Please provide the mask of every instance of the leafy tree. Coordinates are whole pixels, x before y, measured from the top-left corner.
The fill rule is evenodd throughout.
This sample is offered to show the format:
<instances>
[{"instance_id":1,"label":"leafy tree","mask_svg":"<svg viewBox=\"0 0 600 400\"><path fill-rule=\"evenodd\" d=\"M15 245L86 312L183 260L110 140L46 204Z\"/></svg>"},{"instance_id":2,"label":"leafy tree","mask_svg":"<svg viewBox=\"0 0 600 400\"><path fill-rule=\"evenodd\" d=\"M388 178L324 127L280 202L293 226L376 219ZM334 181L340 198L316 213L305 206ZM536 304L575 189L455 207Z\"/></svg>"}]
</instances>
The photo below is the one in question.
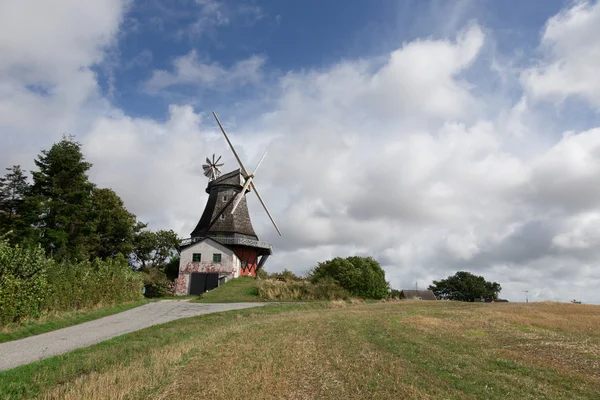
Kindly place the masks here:
<instances>
[{"instance_id":1,"label":"leafy tree","mask_svg":"<svg viewBox=\"0 0 600 400\"><path fill-rule=\"evenodd\" d=\"M89 251L91 258L97 257L103 259L114 257L119 253L127 256L132 252L133 248L134 235L136 230L136 216L128 211L127 211L121 198L111 189L103 189L93 188L91 196L91 204L90 217L92 221L93 230L90 234L89 239Z\"/></svg>"},{"instance_id":2,"label":"leafy tree","mask_svg":"<svg viewBox=\"0 0 600 400\"><path fill-rule=\"evenodd\" d=\"M134 243L132 255L133 261L144 270L152 266L162 270L171 257L178 255L179 247L179 239L173 230L160 230L155 232L146 230L139 229L144 228L145 224L137 224L138 231L134 236Z\"/></svg>"},{"instance_id":3,"label":"leafy tree","mask_svg":"<svg viewBox=\"0 0 600 400\"><path fill-rule=\"evenodd\" d=\"M332 281L336 283L354 295L366 298L371 298L378 299L386 297L388 293L388 284L385 280L385 273L377 261L370 257L363 257L353 256L345 259L337 258L321 263L309 273L309 279L314 283Z\"/></svg>"},{"instance_id":4,"label":"leafy tree","mask_svg":"<svg viewBox=\"0 0 600 400\"><path fill-rule=\"evenodd\" d=\"M18 231L24 230L26 226L23 217L25 206L25 201L29 188L25 174L19 165L16 165L5 169L8 171L4 177L0 177L0 233L5 233L12 231L16 235Z\"/></svg>"},{"instance_id":5,"label":"leafy tree","mask_svg":"<svg viewBox=\"0 0 600 400\"><path fill-rule=\"evenodd\" d=\"M497 299L501 289L500 283L486 281L483 276L477 276L471 273L463 271L459 271L454 275L439 281L433 281L433 285L429 285L428 289L433 291L438 298L451 300L466 301L473 301L480 298L488 298Z\"/></svg>"},{"instance_id":6,"label":"leafy tree","mask_svg":"<svg viewBox=\"0 0 600 400\"><path fill-rule=\"evenodd\" d=\"M59 259L71 258L80 259L87 259L85 245L92 228L90 223L91 196L94 186L88 179L87 171L91 168L91 164L86 162L81 151L81 144L75 141L73 137L63 137L61 141L53 145L50 150L44 150L34 162L40 171L33 171L32 198L36 212L34 224L41 230L41 243L47 251Z\"/></svg>"}]
</instances>

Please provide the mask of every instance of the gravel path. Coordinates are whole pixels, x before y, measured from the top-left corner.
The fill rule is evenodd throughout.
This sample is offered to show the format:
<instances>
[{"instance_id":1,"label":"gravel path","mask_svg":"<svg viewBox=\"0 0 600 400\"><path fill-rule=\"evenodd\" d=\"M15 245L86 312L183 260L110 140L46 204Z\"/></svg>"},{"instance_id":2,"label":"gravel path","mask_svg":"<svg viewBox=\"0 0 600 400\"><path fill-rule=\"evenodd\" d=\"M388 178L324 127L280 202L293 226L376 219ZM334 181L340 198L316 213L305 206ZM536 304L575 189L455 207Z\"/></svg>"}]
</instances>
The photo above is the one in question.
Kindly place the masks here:
<instances>
[{"instance_id":1,"label":"gravel path","mask_svg":"<svg viewBox=\"0 0 600 400\"><path fill-rule=\"evenodd\" d=\"M265 305L261 303L231 303L211 304L191 303L187 301L168 300L148 304L110 316L50 332L0 344L0 371L26 364L48 357L65 353L78 348L84 347L128 333L143 329L147 327L183 318L212 313L255 307Z\"/></svg>"}]
</instances>

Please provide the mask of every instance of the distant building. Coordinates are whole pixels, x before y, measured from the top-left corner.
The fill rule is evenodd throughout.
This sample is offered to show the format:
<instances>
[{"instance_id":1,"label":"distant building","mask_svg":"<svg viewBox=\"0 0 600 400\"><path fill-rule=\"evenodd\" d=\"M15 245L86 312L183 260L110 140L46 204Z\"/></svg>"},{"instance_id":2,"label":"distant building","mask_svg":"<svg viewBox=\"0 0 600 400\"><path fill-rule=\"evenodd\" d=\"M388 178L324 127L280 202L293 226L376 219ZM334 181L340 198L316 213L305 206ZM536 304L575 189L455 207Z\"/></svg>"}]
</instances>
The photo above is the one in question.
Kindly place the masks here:
<instances>
[{"instance_id":1,"label":"distant building","mask_svg":"<svg viewBox=\"0 0 600 400\"><path fill-rule=\"evenodd\" d=\"M410 300L437 300L435 294L430 290L402 290L400 293L400 298Z\"/></svg>"}]
</instances>

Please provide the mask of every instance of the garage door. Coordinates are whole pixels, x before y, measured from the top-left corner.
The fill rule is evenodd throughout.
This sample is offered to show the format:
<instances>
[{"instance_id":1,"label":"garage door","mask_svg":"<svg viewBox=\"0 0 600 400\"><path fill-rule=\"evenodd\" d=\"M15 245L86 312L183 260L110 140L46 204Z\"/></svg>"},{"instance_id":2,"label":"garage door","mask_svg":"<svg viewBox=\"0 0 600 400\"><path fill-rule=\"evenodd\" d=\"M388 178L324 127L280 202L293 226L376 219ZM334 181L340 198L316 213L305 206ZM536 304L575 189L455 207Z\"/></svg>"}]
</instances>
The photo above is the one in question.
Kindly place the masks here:
<instances>
[{"instance_id":1,"label":"garage door","mask_svg":"<svg viewBox=\"0 0 600 400\"><path fill-rule=\"evenodd\" d=\"M192 273L191 275L190 290L189 295L199 295L207 291L218 287L218 274L214 273L209 274L205 273Z\"/></svg>"}]
</instances>

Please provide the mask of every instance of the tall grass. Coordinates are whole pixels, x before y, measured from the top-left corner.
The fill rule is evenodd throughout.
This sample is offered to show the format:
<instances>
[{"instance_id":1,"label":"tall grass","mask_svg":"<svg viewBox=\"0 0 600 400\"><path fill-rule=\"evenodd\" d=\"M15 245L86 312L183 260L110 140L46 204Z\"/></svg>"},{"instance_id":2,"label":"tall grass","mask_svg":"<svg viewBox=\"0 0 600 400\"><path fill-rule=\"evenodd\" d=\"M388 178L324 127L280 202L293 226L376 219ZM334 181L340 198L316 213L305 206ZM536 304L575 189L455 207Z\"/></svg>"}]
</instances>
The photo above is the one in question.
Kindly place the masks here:
<instances>
[{"instance_id":1,"label":"tall grass","mask_svg":"<svg viewBox=\"0 0 600 400\"><path fill-rule=\"evenodd\" d=\"M67 311L84 309L101 306L110 306L130 301L142 300L142 293L143 279L141 274L135 272L130 269L124 257L120 256L106 261L96 260L89 262L83 262L75 264L55 264L48 271L48 279L51 291L46 305L47 309L54 311Z\"/></svg>"},{"instance_id":2,"label":"tall grass","mask_svg":"<svg viewBox=\"0 0 600 400\"><path fill-rule=\"evenodd\" d=\"M129 301L142 300L142 277L130 269L124 257L118 257L105 261L96 260L92 262L68 263L57 263L53 260L46 258L42 249L38 247L26 248L11 246L5 241L0 241L0 325L19 322L25 319L36 319L45 312L72 311L103 306L110 306Z\"/></svg>"},{"instance_id":3,"label":"tall grass","mask_svg":"<svg viewBox=\"0 0 600 400\"><path fill-rule=\"evenodd\" d=\"M266 280L259 280L256 284L259 297L263 299L274 300L337 300L350 298L350 294L343 288L336 284L331 282L311 283L307 281L288 281Z\"/></svg>"}]
</instances>

